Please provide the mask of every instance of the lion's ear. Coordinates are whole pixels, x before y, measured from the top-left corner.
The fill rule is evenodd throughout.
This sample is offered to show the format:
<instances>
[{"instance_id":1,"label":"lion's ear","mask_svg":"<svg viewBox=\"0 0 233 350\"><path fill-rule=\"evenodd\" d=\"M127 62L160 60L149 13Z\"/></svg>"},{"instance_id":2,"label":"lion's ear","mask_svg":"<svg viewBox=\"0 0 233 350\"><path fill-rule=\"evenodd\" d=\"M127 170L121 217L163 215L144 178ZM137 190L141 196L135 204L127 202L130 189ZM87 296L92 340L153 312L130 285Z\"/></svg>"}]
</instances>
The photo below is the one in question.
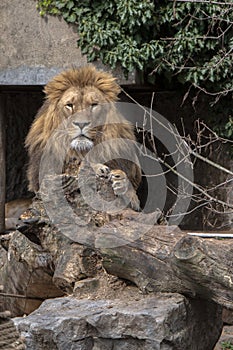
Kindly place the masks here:
<instances>
[{"instance_id":1,"label":"lion's ear","mask_svg":"<svg viewBox=\"0 0 233 350\"><path fill-rule=\"evenodd\" d=\"M121 90L119 85L117 83L115 78L110 74L106 72L96 70L97 74L96 75L96 82L95 86L104 94L106 99L110 101L116 101Z\"/></svg>"}]
</instances>

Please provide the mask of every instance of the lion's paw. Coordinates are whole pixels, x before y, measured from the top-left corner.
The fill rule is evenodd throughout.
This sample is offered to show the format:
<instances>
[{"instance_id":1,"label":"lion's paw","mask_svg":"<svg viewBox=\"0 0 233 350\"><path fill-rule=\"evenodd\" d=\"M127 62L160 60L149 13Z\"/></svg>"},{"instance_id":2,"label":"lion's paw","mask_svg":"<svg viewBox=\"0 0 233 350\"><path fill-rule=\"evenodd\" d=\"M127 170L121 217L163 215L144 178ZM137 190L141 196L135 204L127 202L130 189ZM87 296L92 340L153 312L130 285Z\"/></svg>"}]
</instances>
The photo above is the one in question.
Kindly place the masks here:
<instances>
[{"instance_id":1,"label":"lion's paw","mask_svg":"<svg viewBox=\"0 0 233 350\"><path fill-rule=\"evenodd\" d=\"M135 190L129 180L126 174L121 170L117 169L118 170L111 170L109 176L112 183L112 187L115 194L115 195L124 197L126 201L130 203L130 205L133 210L140 211L140 202L137 195Z\"/></svg>"},{"instance_id":2,"label":"lion's paw","mask_svg":"<svg viewBox=\"0 0 233 350\"><path fill-rule=\"evenodd\" d=\"M126 174L121 170L117 169L118 170L112 170L110 173L110 179L112 183L112 187L115 194L116 195L124 195L128 190L130 183L128 179Z\"/></svg>"},{"instance_id":3,"label":"lion's paw","mask_svg":"<svg viewBox=\"0 0 233 350\"><path fill-rule=\"evenodd\" d=\"M110 171L109 167L105 165L100 163L96 163L94 164L92 163L91 165L95 173L98 177L104 178L108 178L110 173Z\"/></svg>"}]
</instances>

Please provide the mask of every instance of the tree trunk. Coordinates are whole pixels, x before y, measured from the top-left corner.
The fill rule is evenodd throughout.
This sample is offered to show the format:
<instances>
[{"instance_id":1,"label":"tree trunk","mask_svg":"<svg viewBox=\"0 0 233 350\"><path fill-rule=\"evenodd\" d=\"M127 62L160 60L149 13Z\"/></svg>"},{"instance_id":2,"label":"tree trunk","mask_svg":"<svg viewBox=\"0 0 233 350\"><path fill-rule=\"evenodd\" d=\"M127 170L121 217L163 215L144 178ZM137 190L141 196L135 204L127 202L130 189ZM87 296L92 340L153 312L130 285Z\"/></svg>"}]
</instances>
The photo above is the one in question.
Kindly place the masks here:
<instances>
[{"instance_id":1,"label":"tree trunk","mask_svg":"<svg viewBox=\"0 0 233 350\"><path fill-rule=\"evenodd\" d=\"M132 242L129 232L125 229L125 239L129 238L128 244L114 248L105 248L100 250L103 257L103 264L109 274L113 274L131 281L137 285L140 289L151 292L176 292L194 297L202 298L212 300L223 306L233 309L233 267L232 263L233 243L230 239L219 240L215 239L203 239L190 236L178 229L170 227L155 226L137 240Z\"/></svg>"}]
</instances>

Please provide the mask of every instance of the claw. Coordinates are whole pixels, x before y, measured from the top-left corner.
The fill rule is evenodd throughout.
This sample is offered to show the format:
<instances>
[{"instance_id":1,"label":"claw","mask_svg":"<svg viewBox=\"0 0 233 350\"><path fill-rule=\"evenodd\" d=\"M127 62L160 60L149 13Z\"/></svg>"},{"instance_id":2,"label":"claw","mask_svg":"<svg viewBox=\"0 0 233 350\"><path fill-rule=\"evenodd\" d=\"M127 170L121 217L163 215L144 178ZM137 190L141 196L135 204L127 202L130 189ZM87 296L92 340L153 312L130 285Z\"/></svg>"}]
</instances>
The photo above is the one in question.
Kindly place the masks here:
<instances>
[{"instance_id":1,"label":"claw","mask_svg":"<svg viewBox=\"0 0 233 350\"><path fill-rule=\"evenodd\" d=\"M98 163L96 164L91 164L92 167L96 175L97 176L101 178L108 178L110 171L109 167L103 164Z\"/></svg>"},{"instance_id":2,"label":"claw","mask_svg":"<svg viewBox=\"0 0 233 350\"><path fill-rule=\"evenodd\" d=\"M119 170L112 170L110 173L110 179L112 182L112 187L115 194L116 195L123 195L128 191L129 185L129 181L126 175L123 171L118 169Z\"/></svg>"},{"instance_id":3,"label":"claw","mask_svg":"<svg viewBox=\"0 0 233 350\"><path fill-rule=\"evenodd\" d=\"M140 202L136 193L127 176L124 171L117 169L119 170L112 170L110 173L110 179L112 182L112 187L115 194L115 195L119 196L123 196L129 199L130 203L130 205L133 210L140 211Z\"/></svg>"}]
</instances>

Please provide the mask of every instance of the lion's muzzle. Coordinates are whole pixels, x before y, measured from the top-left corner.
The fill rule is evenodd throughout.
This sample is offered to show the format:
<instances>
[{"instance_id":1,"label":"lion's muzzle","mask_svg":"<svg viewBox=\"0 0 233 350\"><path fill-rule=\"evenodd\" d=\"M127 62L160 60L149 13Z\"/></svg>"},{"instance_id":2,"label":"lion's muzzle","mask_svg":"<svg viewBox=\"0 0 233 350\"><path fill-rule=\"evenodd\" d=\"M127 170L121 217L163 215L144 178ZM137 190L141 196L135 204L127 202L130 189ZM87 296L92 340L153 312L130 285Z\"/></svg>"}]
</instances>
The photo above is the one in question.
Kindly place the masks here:
<instances>
[{"instance_id":1,"label":"lion's muzzle","mask_svg":"<svg viewBox=\"0 0 233 350\"><path fill-rule=\"evenodd\" d=\"M77 151L86 151L90 150L93 146L94 144L92 140L87 137L83 135L80 135L72 140L70 145L71 149L73 149Z\"/></svg>"}]
</instances>

